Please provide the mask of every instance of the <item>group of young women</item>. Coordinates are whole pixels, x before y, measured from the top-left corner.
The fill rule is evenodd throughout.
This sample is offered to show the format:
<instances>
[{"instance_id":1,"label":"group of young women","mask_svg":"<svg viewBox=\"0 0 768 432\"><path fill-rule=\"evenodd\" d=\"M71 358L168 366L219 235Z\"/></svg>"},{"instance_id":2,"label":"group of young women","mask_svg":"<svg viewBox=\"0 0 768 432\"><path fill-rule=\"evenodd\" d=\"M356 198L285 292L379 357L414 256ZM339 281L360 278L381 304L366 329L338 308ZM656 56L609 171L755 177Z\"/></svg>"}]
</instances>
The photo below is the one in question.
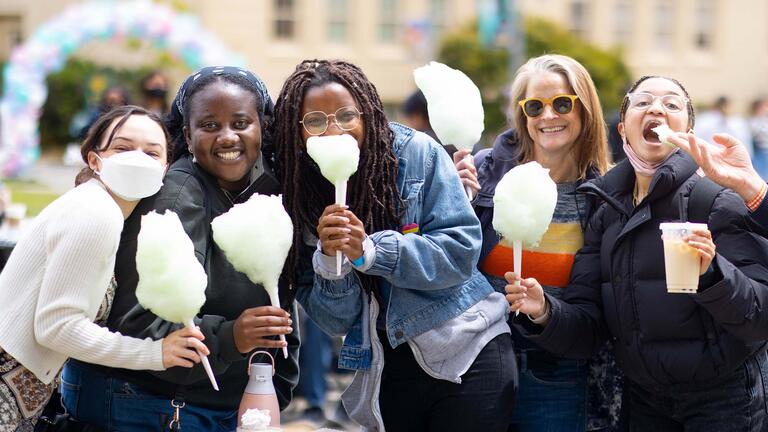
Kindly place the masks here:
<instances>
[{"instance_id":1,"label":"group of young women","mask_svg":"<svg viewBox=\"0 0 768 432\"><path fill-rule=\"evenodd\" d=\"M338 364L357 373L342 399L351 418L368 430L410 431L761 430L768 428L768 322L768 265L763 238L752 232L744 199L727 189L717 192L706 230L694 231L687 241L702 257L698 294L666 294L659 221L679 219L677 200L701 181L692 157L660 142L652 128L663 123L679 134L673 140L709 164L714 156L690 134L694 125L693 105L683 85L667 77L641 77L624 99L619 129L628 159L610 169L602 110L591 77L579 63L565 56L547 55L529 60L516 74L511 91L511 128L468 163L457 153L455 164L433 139L387 119L376 88L356 65L336 60L304 60L287 79L274 106L263 82L250 71L232 67L205 67L183 82L165 125L152 113L133 107L117 108L99 119L84 142L82 183L41 212L0 276L0 431L30 431L59 374L64 405L73 417L106 430L135 431L166 430L177 411L183 429L232 431L236 428L238 403L245 387L248 354L256 349L289 350L288 359L277 354L274 381L281 409L288 405L298 377L295 299L325 332L345 336ZM169 209L177 213L209 278L205 302L192 330L163 320L139 305L136 296L136 241L142 214ZM294 225L293 245L280 284L282 307L272 307L265 291L233 268L212 238L210 221L254 194L280 194ZM543 165L557 184L558 199L551 225L538 247L524 250L525 274L511 274L512 251L501 245L492 225L494 187L510 168L531 160ZM310 136L350 134L361 149L357 172L349 179L349 206L335 205L333 189L305 149ZM213 392L194 349L208 356L222 391ZM479 192L472 202L466 199L462 182ZM340 275L334 266L337 250L344 256Z\"/></svg>"}]
</instances>

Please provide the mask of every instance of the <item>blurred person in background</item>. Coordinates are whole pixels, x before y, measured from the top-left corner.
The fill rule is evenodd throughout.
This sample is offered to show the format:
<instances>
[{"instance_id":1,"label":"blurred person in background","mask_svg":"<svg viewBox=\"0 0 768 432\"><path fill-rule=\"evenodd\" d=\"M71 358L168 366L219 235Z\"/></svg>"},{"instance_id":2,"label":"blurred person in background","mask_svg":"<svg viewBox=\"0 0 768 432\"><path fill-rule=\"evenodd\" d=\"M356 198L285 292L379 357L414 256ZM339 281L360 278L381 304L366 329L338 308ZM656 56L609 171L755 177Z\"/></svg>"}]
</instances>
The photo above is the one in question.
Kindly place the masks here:
<instances>
[{"instance_id":1,"label":"blurred person in background","mask_svg":"<svg viewBox=\"0 0 768 432\"><path fill-rule=\"evenodd\" d=\"M755 169L762 179L768 179L768 98L764 97L760 97L751 103L750 114L748 121L752 139L753 159Z\"/></svg>"},{"instance_id":2,"label":"blurred person in background","mask_svg":"<svg viewBox=\"0 0 768 432\"><path fill-rule=\"evenodd\" d=\"M163 72L155 70L143 77L140 83L140 88L142 96L141 106L159 115L164 115L168 113L169 109L167 98L169 83L167 76Z\"/></svg>"},{"instance_id":3,"label":"blurred person in background","mask_svg":"<svg viewBox=\"0 0 768 432\"><path fill-rule=\"evenodd\" d=\"M87 120L84 126L79 129L79 133L77 135L78 141L82 141L86 136L91 127L101 115L112 110L113 107L128 105L131 103L129 95L126 89L119 85L112 85L104 90L101 95L98 105L89 109Z\"/></svg>"},{"instance_id":4,"label":"blurred person in background","mask_svg":"<svg viewBox=\"0 0 768 432\"><path fill-rule=\"evenodd\" d=\"M441 144L451 158L457 150L455 146L451 144L445 144L441 143L430 123L426 98L421 90L415 90L403 103L401 107L401 112L403 116L403 123L407 126L418 131L425 133Z\"/></svg>"},{"instance_id":5,"label":"blurred person in background","mask_svg":"<svg viewBox=\"0 0 768 432\"><path fill-rule=\"evenodd\" d=\"M747 151L752 155L752 140L749 126L746 120L741 116L732 113L732 106L729 98L723 95L718 97L714 103L711 109L705 111L696 117L696 135L701 138L712 143L713 137L716 133L725 133L734 137L740 142L747 145Z\"/></svg>"}]
</instances>

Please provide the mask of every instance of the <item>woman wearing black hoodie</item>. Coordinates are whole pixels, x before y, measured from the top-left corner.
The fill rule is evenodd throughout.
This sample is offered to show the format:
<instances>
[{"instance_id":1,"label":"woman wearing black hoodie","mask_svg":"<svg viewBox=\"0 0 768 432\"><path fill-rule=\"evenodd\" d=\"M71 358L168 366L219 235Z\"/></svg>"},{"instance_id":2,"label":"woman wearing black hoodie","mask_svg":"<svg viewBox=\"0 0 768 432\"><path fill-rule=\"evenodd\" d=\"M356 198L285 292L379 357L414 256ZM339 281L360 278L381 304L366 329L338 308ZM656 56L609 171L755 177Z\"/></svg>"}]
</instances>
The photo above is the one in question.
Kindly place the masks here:
<instances>
[{"instance_id":1,"label":"woman wearing black hoodie","mask_svg":"<svg viewBox=\"0 0 768 432\"><path fill-rule=\"evenodd\" d=\"M765 341L768 337L768 274L765 239L747 230L746 221L748 210L739 196L727 190L718 192L707 221L709 230L697 230L686 240L701 256L701 273L697 294L669 294L666 287L663 248L658 223L679 219L679 196L689 194L699 179L695 162L686 154L661 143L651 128L664 123L678 133L693 129L694 111L686 90L675 80L659 77L644 77L637 81L623 101L619 128L628 157L600 179L581 186L579 190L594 197L599 205L586 229L584 246L576 256L568 288L561 300L544 294L536 279L523 279L522 287L506 286L511 307L527 314L515 320L520 331L543 348L564 356L587 358L608 338L612 340L616 357L627 378L627 400L630 430L647 431L762 431L768 429L768 360Z\"/></svg>"}]
</instances>

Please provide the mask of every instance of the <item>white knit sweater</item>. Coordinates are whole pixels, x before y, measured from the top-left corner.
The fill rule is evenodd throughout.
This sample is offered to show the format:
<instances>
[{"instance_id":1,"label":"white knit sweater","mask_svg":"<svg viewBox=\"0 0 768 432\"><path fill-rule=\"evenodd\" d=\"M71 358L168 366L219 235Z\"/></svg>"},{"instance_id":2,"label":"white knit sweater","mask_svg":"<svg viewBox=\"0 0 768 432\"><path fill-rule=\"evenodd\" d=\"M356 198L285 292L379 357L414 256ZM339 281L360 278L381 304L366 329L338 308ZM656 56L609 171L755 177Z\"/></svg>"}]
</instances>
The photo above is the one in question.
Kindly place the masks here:
<instances>
[{"instance_id":1,"label":"white knit sweater","mask_svg":"<svg viewBox=\"0 0 768 432\"><path fill-rule=\"evenodd\" d=\"M48 206L38 215L14 249L0 276L0 346L45 383L50 383L57 374L68 357L95 364L132 369L163 370L162 357L162 341L144 340L120 335L93 323L113 273L116 254L124 221L120 208L98 180L91 180L66 193Z\"/></svg>"}]
</instances>

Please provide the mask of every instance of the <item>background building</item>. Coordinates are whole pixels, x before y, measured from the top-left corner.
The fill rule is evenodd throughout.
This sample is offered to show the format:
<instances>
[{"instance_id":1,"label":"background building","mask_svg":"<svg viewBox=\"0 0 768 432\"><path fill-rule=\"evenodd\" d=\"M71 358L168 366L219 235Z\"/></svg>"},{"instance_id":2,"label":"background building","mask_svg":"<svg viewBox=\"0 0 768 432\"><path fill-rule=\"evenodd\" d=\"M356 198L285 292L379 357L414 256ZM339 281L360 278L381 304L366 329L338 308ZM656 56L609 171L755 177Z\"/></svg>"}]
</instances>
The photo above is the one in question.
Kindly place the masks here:
<instances>
[{"instance_id":1,"label":"background building","mask_svg":"<svg viewBox=\"0 0 768 432\"><path fill-rule=\"evenodd\" d=\"M248 65L265 79L273 95L277 95L282 82L299 60L306 58L339 57L359 63L376 84L387 104L400 103L415 87L411 74L412 69L432 59L440 35L475 19L480 0L222 0L214 2L201 0L173 0L171 6L199 15L205 26L220 37L231 49L243 55ZM605 47L621 46L626 60L635 76L649 73L673 76L685 83L696 101L707 104L721 94L729 95L738 111L745 111L748 103L756 96L768 92L765 78L768 74L768 0L514 0L522 14L546 17L567 27L573 34ZM7 59L12 47L22 41L39 25L59 13L77 0L3 0L0 4L0 61ZM77 51L76 55L103 63L130 66L153 58L149 48L131 49L115 48L114 44L95 42ZM172 74L177 82L187 71L177 71Z\"/></svg>"}]
</instances>

